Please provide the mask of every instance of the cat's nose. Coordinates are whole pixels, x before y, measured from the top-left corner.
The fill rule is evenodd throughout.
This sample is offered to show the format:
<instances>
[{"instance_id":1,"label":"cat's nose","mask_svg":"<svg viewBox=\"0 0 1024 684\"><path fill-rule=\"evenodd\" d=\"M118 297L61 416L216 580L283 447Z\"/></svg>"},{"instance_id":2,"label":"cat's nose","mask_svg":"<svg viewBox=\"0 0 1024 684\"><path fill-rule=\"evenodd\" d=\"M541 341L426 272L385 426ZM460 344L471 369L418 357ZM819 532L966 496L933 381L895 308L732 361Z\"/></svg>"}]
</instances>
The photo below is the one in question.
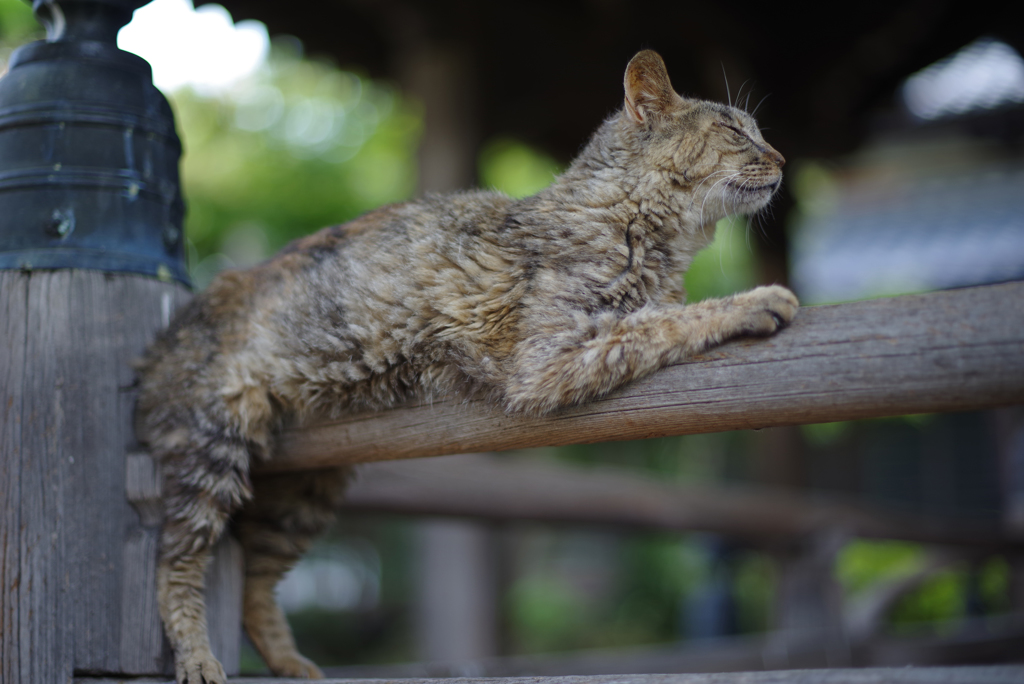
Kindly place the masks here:
<instances>
[{"instance_id":1,"label":"cat's nose","mask_svg":"<svg viewBox=\"0 0 1024 684\"><path fill-rule=\"evenodd\" d=\"M767 146L766 153L773 163L777 165L780 169L785 166L786 160L780 153L770 146Z\"/></svg>"}]
</instances>

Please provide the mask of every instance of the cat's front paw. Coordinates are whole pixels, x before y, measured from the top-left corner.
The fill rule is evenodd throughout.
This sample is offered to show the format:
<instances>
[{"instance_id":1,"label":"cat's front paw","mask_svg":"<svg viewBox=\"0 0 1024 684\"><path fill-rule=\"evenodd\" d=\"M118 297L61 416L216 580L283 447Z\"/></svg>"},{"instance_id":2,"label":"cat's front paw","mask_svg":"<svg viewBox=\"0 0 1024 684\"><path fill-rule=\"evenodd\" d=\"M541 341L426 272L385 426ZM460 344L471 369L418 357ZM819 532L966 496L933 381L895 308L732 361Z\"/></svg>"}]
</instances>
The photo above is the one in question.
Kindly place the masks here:
<instances>
[{"instance_id":1,"label":"cat's front paw","mask_svg":"<svg viewBox=\"0 0 1024 684\"><path fill-rule=\"evenodd\" d=\"M177 684L227 684L227 677L219 661L210 653L194 653L176 660L175 666Z\"/></svg>"},{"instance_id":2,"label":"cat's front paw","mask_svg":"<svg viewBox=\"0 0 1024 684\"><path fill-rule=\"evenodd\" d=\"M799 308L799 301L789 289L778 285L756 287L752 290L735 296L734 303L739 307L739 316L735 322L737 335L770 335L793 320Z\"/></svg>"}]
</instances>

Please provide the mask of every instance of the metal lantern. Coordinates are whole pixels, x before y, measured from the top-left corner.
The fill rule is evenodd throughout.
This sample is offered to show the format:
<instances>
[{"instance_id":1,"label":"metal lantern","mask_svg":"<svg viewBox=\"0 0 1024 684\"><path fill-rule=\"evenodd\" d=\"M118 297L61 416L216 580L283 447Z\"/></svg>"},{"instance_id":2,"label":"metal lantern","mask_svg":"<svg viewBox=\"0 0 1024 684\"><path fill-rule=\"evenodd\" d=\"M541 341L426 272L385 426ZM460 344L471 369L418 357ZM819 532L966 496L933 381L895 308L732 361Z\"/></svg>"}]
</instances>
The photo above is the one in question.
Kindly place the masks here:
<instances>
[{"instance_id":1,"label":"metal lantern","mask_svg":"<svg viewBox=\"0 0 1024 684\"><path fill-rule=\"evenodd\" d=\"M167 100L153 85L149 63L116 47L117 32L147 0L34 0L34 12L47 29L47 39L23 46L12 53L7 74L0 78L0 268L29 270L75 268L144 274L189 284L185 261L183 226L184 205L181 197L178 168L181 146Z\"/></svg>"}]
</instances>

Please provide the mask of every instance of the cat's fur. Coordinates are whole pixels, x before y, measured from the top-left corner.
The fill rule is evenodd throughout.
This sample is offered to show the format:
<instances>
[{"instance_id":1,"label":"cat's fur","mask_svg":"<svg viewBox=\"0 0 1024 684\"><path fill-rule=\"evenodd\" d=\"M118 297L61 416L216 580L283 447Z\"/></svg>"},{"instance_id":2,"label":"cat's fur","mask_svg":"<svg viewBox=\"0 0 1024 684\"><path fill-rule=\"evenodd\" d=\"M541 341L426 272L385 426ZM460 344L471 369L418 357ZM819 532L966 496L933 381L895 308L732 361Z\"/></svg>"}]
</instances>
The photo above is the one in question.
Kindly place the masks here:
<instances>
[{"instance_id":1,"label":"cat's fur","mask_svg":"<svg viewBox=\"0 0 1024 684\"><path fill-rule=\"evenodd\" d=\"M644 50L627 65L624 108L606 121L566 172L539 194L520 200L481 191L435 196L387 207L297 241L273 259L250 270L225 272L180 312L141 363L142 390L138 408L138 438L162 464L165 516L158 584L161 613L175 653L177 680L194 684L224 682L223 670L209 650L202 590L210 548L231 521L245 552L244 626L271 669L278 675L319 676L317 667L297 653L286 622L273 597L274 584L330 520L348 474L345 469L260 477L249 472L253 463L271 457L272 433L282 417L388 407L413 397L482 393L514 412L543 413L598 397L629 381L739 335L768 335L793 318L799 305L790 291L776 285L687 306L681 278L696 252L712 240L715 222L725 215L763 209L781 182L783 157L764 141L752 117L732 107L679 97L672 88L660 56Z\"/></svg>"}]
</instances>

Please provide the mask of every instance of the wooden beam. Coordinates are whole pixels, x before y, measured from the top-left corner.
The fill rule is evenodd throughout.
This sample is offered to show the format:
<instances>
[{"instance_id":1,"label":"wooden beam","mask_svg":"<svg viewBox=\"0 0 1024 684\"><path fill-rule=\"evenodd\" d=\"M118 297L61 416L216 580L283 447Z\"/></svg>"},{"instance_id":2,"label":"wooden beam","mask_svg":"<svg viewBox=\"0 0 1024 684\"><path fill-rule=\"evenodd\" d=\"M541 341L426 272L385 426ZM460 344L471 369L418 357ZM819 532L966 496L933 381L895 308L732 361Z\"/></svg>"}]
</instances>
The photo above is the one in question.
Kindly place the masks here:
<instances>
[{"instance_id":1,"label":"wooden beam","mask_svg":"<svg viewBox=\"0 0 1024 684\"><path fill-rule=\"evenodd\" d=\"M968 682L974 684L1023 681L1024 665L1019 664L1019 653L1024 641L1024 616L1017 614L917 626L926 634L910 635L886 635L856 643L823 631L784 631L710 639L696 639L667 644L510 656L475 661L338 666L324 668L327 676L350 684L402 680L403 684L427 684L431 678L460 677L459 684L576 684L608 682L642 684L805 684L827 682L848 684ZM1018 664L979 668L952 666L978 662ZM837 668L836 660L845 661L847 669L802 669L807 668Z\"/></svg>"},{"instance_id":2,"label":"wooden beam","mask_svg":"<svg viewBox=\"0 0 1024 684\"><path fill-rule=\"evenodd\" d=\"M847 420L914 413L971 410L1024 402L1024 281L831 306L803 307L793 324L772 338L735 340L686 363L670 367L616 391L604 399L541 418L510 416L487 402L454 400L420 404L287 429L280 435L277 455L264 467L279 470L314 468L346 463L606 441Z\"/></svg>"},{"instance_id":3,"label":"wooden beam","mask_svg":"<svg viewBox=\"0 0 1024 684\"><path fill-rule=\"evenodd\" d=\"M882 681L891 684L1009 684L1018 684L1024 676L1024 666L1016 665L994 666L975 666L960 667L903 667L848 669L812 669L766 672L743 672L700 674L627 674L584 676L530 676L499 678L469 676L458 679L459 684L877 684ZM300 680L267 677L232 677L229 684L294 684ZM123 684L123 679L76 677L73 684ZM381 679L322 679L323 684L380 684ZM447 678L411 678L402 680L403 684L450 684L454 680ZM169 679L146 679L131 680L136 684L174 684Z\"/></svg>"},{"instance_id":4,"label":"wooden beam","mask_svg":"<svg viewBox=\"0 0 1024 684\"><path fill-rule=\"evenodd\" d=\"M548 462L479 455L462 455L427 460L368 464L362 467L346 496L344 509L354 511L477 517L496 520L612 525L679 531L704 531L763 542L790 541L833 530L847 535L988 548L1022 543L1024 535L1001 530L998 522L982 523L872 509L839 499L819 499L748 487L692 486L669 484L632 472L611 468L576 468Z\"/></svg>"}]
</instances>

